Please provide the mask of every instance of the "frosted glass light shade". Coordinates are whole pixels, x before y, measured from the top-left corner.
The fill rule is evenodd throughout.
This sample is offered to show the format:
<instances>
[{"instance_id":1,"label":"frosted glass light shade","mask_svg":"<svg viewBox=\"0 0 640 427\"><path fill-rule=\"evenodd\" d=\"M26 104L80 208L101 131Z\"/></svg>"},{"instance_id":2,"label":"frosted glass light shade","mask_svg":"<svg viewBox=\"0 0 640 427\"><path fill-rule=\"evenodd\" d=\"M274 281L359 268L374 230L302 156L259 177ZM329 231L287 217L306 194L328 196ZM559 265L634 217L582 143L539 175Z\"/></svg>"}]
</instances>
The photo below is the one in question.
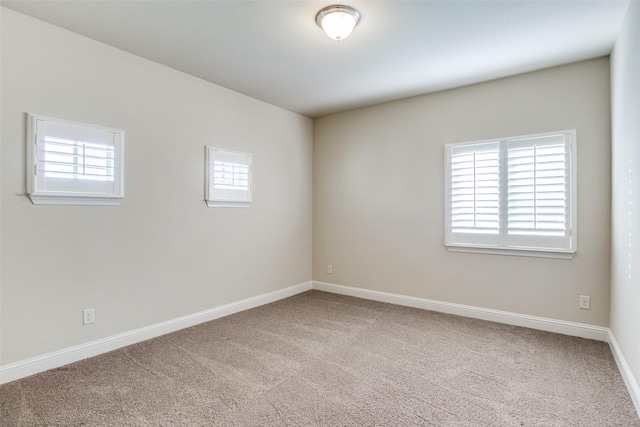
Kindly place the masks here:
<instances>
[{"instance_id":1,"label":"frosted glass light shade","mask_svg":"<svg viewBox=\"0 0 640 427\"><path fill-rule=\"evenodd\" d=\"M333 5L323 9L316 15L316 22L324 31L328 37L338 41L342 40L349 36L360 20L360 15L358 11L348 6L338 5Z\"/></svg>"}]
</instances>

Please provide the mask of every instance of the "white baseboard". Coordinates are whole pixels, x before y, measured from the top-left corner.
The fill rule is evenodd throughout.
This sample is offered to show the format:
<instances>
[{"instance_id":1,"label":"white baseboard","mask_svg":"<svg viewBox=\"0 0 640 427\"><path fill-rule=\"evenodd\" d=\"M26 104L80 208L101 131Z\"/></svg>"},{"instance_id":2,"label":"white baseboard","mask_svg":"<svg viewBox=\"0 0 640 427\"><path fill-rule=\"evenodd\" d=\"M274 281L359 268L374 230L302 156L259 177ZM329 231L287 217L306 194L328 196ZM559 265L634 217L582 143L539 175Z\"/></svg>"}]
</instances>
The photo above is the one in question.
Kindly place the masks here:
<instances>
[{"instance_id":1,"label":"white baseboard","mask_svg":"<svg viewBox=\"0 0 640 427\"><path fill-rule=\"evenodd\" d=\"M313 289L344 295L394 304L473 318L557 333L591 339L608 342L609 338L609 328L558 320L478 307L426 299L384 292L314 281Z\"/></svg>"},{"instance_id":2,"label":"white baseboard","mask_svg":"<svg viewBox=\"0 0 640 427\"><path fill-rule=\"evenodd\" d=\"M82 344L10 364L0 366L0 385L35 374L117 349L182 329L273 302L313 289L311 281L304 283L217 307L127 332Z\"/></svg>"},{"instance_id":3,"label":"white baseboard","mask_svg":"<svg viewBox=\"0 0 640 427\"><path fill-rule=\"evenodd\" d=\"M612 331L609 329L609 344L622 377L626 385L637 412L640 417L640 388L631 370L624 357Z\"/></svg>"}]
</instances>

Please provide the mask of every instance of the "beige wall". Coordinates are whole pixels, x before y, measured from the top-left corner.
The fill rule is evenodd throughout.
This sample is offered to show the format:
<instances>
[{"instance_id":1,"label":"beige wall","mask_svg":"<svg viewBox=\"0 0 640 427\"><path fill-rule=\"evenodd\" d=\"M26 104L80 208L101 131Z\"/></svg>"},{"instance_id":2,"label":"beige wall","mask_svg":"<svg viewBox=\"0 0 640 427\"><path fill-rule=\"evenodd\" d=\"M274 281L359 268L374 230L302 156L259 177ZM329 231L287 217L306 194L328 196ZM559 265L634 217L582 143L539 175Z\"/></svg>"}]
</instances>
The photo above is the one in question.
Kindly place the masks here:
<instances>
[{"instance_id":1,"label":"beige wall","mask_svg":"<svg viewBox=\"0 0 640 427\"><path fill-rule=\"evenodd\" d=\"M636 382L636 391L640 377L640 279L640 191L638 191L640 180L640 2L631 2L620 34L611 57L612 97L612 170L612 265L611 314L610 327L632 372ZM640 412L640 402L635 402Z\"/></svg>"},{"instance_id":2,"label":"beige wall","mask_svg":"<svg viewBox=\"0 0 640 427\"><path fill-rule=\"evenodd\" d=\"M609 62L607 58L593 60L324 117L314 121L314 183L313 276L315 280L405 295L603 326L609 322L610 144ZM578 252L573 260L562 260L447 252L443 244L443 144L561 130L578 129ZM579 294L591 296L592 310L580 310L577 303ZM333 274L326 274L326 264L333 264Z\"/></svg>"},{"instance_id":3,"label":"beige wall","mask_svg":"<svg viewBox=\"0 0 640 427\"><path fill-rule=\"evenodd\" d=\"M311 213L312 120L305 118L3 8L2 13L2 85L1 300L1 365L204 310L311 280ZM25 112L35 113L126 130L125 167L125 198L119 207L95 207L33 206L25 195ZM204 144L254 153L254 201L250 209L207 208L203 202ZM81 326L81 309L95 307L97 321L93 325Z\"/></svg>"}]
</instances>

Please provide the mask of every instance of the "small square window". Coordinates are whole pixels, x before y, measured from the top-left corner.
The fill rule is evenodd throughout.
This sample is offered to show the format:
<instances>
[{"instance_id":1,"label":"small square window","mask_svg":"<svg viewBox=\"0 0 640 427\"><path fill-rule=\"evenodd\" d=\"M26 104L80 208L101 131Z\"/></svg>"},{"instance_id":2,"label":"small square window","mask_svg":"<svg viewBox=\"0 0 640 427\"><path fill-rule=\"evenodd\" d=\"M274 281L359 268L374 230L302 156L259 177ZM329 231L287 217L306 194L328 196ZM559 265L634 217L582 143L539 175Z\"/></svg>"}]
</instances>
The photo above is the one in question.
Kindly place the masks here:
<instances>
[{"instance_id":1,"label":"small square window","mask_svg":"<svg viewBox=\"0 0 640 427\"><path fill-rule=\"evenodd\" d=\"M205 199L208 207L249 207L252 200L252 154L222 149L206 146L206 190Z\"/></svg>"},{"instance_id":2,"label":"small square window","mask_svg":"<svg viewBox=\"0 0 640 427\"><path fill-rule=\"evenodd\" d=\"M27 189L29 197L34 204L93 205L118 205L124 195L123 181L124 171L123 163L124 157L124 131L87 124L29 114L28 119L27 146Z\"/></svg>"}]
</instances>

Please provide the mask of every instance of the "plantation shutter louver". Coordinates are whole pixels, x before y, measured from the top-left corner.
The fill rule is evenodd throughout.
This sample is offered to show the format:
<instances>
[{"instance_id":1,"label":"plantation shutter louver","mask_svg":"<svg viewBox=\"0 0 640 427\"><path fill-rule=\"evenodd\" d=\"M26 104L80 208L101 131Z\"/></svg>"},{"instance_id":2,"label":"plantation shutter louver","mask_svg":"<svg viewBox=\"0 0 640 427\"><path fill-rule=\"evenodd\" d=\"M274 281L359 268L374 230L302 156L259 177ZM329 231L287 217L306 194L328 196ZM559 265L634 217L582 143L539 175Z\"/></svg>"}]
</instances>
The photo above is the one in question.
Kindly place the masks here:
<instances>
[{"instance_id":1,"label":"plantation shutter louver","mask_svg":"<svg viewBox=\"0 0 640 427\"><path fill-rule=\"evenodd\" d=\"M115 173L114 160L114 147L110 145L67 139L46 136L41 147L39 169L43 172L45 177L68 179L83 179L97 181L113 181Z\"/></svg>"}]
</instances>

